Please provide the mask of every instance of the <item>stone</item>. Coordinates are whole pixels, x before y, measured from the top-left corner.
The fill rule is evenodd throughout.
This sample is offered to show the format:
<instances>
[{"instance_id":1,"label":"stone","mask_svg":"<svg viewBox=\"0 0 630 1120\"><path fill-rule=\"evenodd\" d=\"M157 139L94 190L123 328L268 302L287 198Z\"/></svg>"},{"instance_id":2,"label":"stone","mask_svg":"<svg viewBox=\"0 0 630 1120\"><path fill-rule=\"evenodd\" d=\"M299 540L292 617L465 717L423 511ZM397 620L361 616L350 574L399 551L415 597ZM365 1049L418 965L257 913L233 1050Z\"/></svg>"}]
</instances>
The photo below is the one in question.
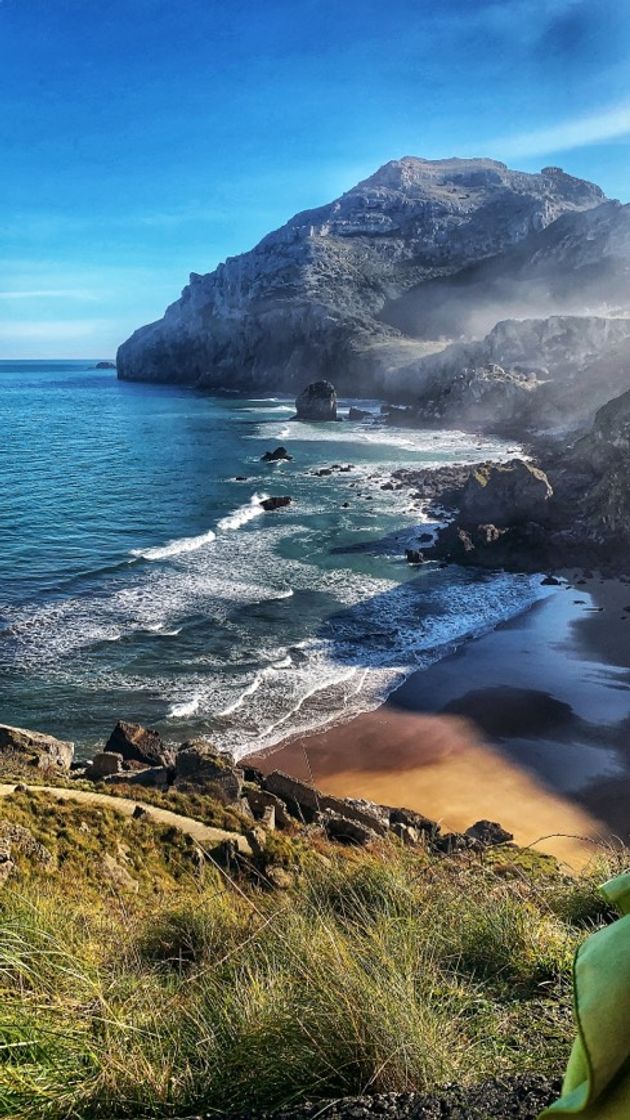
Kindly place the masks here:
<instances>
[{"instance_id":1,"label":"stone","mask_svg":"<svg viewBox=\"0 0 630 1120\"><path fill-rule=\"evenodd\" d=\"M227 804L237 803L242 795L243 781L242 771L236 767L231 756L218 751L208 741L201 739L195 739L185 742L177 753L175 771L175 785L187 784L202 788L207 792Z\"/></svg>"},{"instance_id":2,"label":"stone","mask_svg":"<svg viewBox=\"0 0 630 1120\"><path fill-rule=\"evenodd\" d=\"M284 801L278 796L266 789L254 789L246 788L245 797L254 815L260 819L264 819L264 814L269 809L273 809L275 822L280 828L288 827L291 819Z\"/></svg>"},{"instance_id":3,"label":"stone","mask_svg":"<svg viewBox=\"0 0 630 1120\"><path fill-rule=\"evenodd\" d=\"M553 494L553 490L545 472L521 459L514 459L508 462L481 465L471 471L460 498L459 504L461 521L465 525L478 525L482 523L491 523L499 528L529 521L544 521L548 514L548 503Z\"/></svg>"},{"instance_id":4,"label":"stone","mask_svg":"<svg viewBox=\"0 0 630 1120\"><path fill-rule=\"evenodd\" d=\"M483 819L477 822L465 830L465 835L473 839L478 841L485 846L493 846L510 842L514 839L513 834L502 828L500 824Z\"/></svg>"},{"instance_id":5,"label":"stone","mask_svg":"<svg viewBox=\"0 0 630 1120\"><path fill-rule=\"evenodd\" d=\"M112 361L100 361L95 364L95 369L116 369L116 363Z\"/></svg>"},{"instance_id":6,"label":"stone","mask_svg":"<svg viewBox=\"0 0 630 1120\"><path fill-rule=\"evenodd\" d=\"M123 766L123 758L122 754L109 751L103 751L96 754L89 765L85 769L84 776L87 780L98 781L106 777L122 772Z\"/></svg>"},{"instance_id":7,"label":"stone","mask_svg":"<svg viewBox=\"0 0 630 1120\"><path fill-rule=\"evenodd\" d=\"M260 505L266 512L271 512L290 505L292 501L291 496L273 496L260 501Z\"/></svg>"},{"instance_id":8,"label":"stone","mask_svg":"<svg viewBox=\"0 0 630 1120\"><path fill-rule=\"evenodd\" d=\"M139 887L138 881L132 877L128 870L123 866L109 853L105 853L100 864L106 877L117 891L135 894L138 893Z\"/></svg>"},{"instance_id":9,"label":"stone","mask_svg":"<svg viewBox=\"0 0 630 1120\"><path fill-rule=\"evenodd\" d=\"M548 575L540 581L541 586L560 586L562 581L552 575Z\"/></svg>"},{"instance_id":10,"label":"stone","mask_svg":"<svg viewBox=\"0 0 630 1120\"><path fill-rule=\"evenodd\" d=\"M119 720L116 725L106 744L105 751L120 754L125 761L137 761L149 766L162 766L173 767L175 760L175 753L173 749L163 744L159 733L155 730L146 728L139 724Z\"/></svg>"},{"instance_id":11,"label":"stone","mask_svg":"<svg viewBox=\"0 0 630 1120\"><path fill-rule=\"evenodd\" d=\"M17 823L0 821L0 859L8 860L12 858L15 850L29 859L45 867L50 867L54 862L52 854L46 846L36 839L30 829Z\"/></svg>"},{"instance_id":12,"label":"stone","mask_svg":"<svg viewBox=\"0 0 630 1120\"><path fill-rule=\"evenodd\" d=\"M423 552L416 549L409 548L405 550L405 558L410 565L418 565L423 564L425 560Z\"/></svg>"},{"instance_id":13,"label":"stone","mask_svg":"<svg viewBox=\"0 0 630 1120\"><path fill-rule=\"evenodd\" d=\"M284 446L278 446L274 451L266 451L261 458L263 462L291 461L292 457Z\"/></svg>"},{"instance_id":14,"label":"stone","mask_svg":"<svg viewBox=\"0 0 630 1120\"><path fill-rule=\"evenodd\" d=\"M333 421L337 419L337 398L335 389L331 382L323 379L309 384L296 398L296 409L297 419L312 422Z\"/></svg>"},{"instance_id":15,"label":"stone","mask_svg":"<svg viewBox=\"0 0 630 1120\"><path fill-rule=\"evenodd\" d=\"M270 865L265 870L265 877L270 884L277 889L282 890L288 890L293 886L294 880L293 876L284 868L279 865Z\"/></svg>"},{"instance_id":16,"label":"stone","mask_svg":"<svg viewBox=\"0 0 630 1120\"><path fill-rule=\"evenodd\" d=\"M328 809L323 814L323 826L329 838L336 841L362 846L366 846L377 838L377 833L372 829L359 821L350 819Z\"/></svg>"},{"instance_id":17,"label":"stone","mask_svg":"<svg viewBox=\"0 0 630 1120\"><path fill-rule=\"evenodd\" d=\"M401 840L404 845L409 846L418 846L424 842L424 838L420 832L412 826L399 822L395 822L391 827L390 831Z\"/></svg>"},{"instance_id":18,"label":"stone","mask_svg":"<svg viewBox=\"0 0 630 1120\"><path fill-rule=\"evenodd\" d=\"M60 740L50 735L36 731L0 724L0 756L15 756L16 760L31 764L41 769L58 767L63 770L69 770L74 754L74 743Z\"/></svg>"},{"instance_id":19,"label":"stone","mask_svg":"<svg viewBox=\"0 0 630 1120\"><path fill-rule=\"evenodd\" d=\"M149 815L146 807L138 803L134 808L132 815L132 819L136 820L140 820L147 817Z\"/></svg>"},{"instance_id":20,"label":"stone","mask_svg":"<svg viewBox=\"0 0 630 1120\"><path fill-rule=\"evenodd\" d=\"M358 421L371 418L372 414L368 411L352 406L351 406L348 413L348 419L352 421Z\"/></svg>"},{"instance_id":21,"label":"stone","mask_svg":"<svg viewBox=\"0 0 630 1120\"><path fill-rule=\"evenodd\" d=\"M369 802L338 798L325 794L313 787L280 771L274 771L265 778L264 783L265 790L274 794L284 802L290 814L305 823L313 823L321 813L331 812L361 825L382 836L386 835L389 822L386 814L386 810Z\"/></svg>"},{"instance_id":22,"label":"stone","mask_svg":"<svg viewBox=\"0 0 630 1120\"><path fill-rule=\"evenodd\" d=\"M417 811L399 807L389 808L390 827L399 824L412 828L432 842L440 834L440 825Z\"/></svg>"}]
</instances>

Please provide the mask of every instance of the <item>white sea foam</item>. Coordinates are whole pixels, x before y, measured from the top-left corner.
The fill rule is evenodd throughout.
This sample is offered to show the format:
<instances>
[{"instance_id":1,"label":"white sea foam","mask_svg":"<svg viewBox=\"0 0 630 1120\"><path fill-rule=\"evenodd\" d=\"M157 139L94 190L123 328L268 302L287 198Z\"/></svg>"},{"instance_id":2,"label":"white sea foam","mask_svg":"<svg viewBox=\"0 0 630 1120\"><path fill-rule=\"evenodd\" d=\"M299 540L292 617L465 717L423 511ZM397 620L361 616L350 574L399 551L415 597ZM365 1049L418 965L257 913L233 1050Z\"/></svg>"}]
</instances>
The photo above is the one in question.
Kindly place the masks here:
<instances>
[{"instance_id":1,"label":"white sea foam","mask_svg":"<svg viewBox=\"0 0 630 1120\"><path fill-rule=\"evenodd\" d=\"M216 532L209 530L197 536L175 539L162 546L157 546L144 549L131 549L131 555L135 558L141 558L146 560L155 561L166 559L182 554L195 551L214 541L216 537Z\"/></svg>"},{"instance_id":2,"label":"white sea foam","mask_svg":"<svg viewBox=\"0 0 630 1120\"><path fill-rule=\"evenodd\" d=\"M261 502L270 496L265 493L255 493L248 503L238 508L230 514L219 520L216 527L222 532L237 530L250 521L259 516L264 512Z\"/></svg>"},{"instance_id":3,"label":"white sea foam","mask_svg":"<svg viewBox=\"0 0 630 1120\"><path fill-rule=\"evenodd\" d=\"M172 704L167 713L170 718L187 718L196 714L199 708L200 702L200 697L195 696L189 700Z\"/></svg>"}]
</instances>

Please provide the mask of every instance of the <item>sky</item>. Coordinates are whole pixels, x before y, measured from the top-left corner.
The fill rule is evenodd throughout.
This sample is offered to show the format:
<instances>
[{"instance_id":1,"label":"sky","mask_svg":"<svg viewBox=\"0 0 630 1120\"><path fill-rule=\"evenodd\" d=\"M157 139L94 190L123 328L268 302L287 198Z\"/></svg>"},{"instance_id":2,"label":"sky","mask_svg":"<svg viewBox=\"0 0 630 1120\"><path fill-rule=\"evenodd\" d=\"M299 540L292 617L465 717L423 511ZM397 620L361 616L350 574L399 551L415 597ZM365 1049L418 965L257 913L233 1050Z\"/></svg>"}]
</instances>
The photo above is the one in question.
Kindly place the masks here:
<instances>
[{"instance_id":1,"label":"sky","mask_svg":"<svg viewBox=\"0 0 630 1120\"><path fill-rule=\"evenodd\" d=\"M630 0L299 0L15 0L0 0L0 358L83 357L109 358L134 328L159 317L187 283L189 272L210 272L222 259L246 250L296 212L330 201L389 160L402 157L490 156L528 172L552 164L600 184L609 196L630 202Z\"/></svg>"}]
</instances>

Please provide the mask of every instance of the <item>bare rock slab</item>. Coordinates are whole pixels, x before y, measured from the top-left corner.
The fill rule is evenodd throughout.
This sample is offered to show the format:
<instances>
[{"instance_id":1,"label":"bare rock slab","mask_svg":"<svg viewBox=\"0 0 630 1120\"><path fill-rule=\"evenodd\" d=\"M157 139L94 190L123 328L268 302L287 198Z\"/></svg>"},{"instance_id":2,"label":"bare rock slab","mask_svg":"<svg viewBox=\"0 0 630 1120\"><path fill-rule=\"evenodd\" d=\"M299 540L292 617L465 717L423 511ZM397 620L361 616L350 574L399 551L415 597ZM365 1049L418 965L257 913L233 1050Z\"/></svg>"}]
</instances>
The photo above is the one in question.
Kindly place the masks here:
<instances>
[{"instance_id":1,"label":"bare rock slab","mask_svg":"<svg viewBox=\"0 0 630 1120\"><path fill-rule=\"evenodd\" d=\"M74 743L60 740L51 735L31 730L0 724L0 754L6 756L13 755L20 760L37 766L43 769L55 766L65 770L69 769L74 755Z\"/></svg>"}]
</instances>

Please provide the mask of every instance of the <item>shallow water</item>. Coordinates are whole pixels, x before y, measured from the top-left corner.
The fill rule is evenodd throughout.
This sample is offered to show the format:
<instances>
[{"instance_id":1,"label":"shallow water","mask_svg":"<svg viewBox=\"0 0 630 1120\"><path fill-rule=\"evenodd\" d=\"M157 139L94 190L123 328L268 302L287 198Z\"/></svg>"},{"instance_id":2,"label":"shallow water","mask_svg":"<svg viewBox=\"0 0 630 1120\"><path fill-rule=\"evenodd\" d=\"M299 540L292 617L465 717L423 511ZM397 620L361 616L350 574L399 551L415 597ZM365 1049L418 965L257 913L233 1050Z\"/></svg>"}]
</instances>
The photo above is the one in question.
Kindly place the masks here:
<instances>
[{"instance_id":1,"label":"shallow water","mask_svg":"<svg viewBox=\"0 0 630 1120\"><path fill-rule=\"evenodd\" d=\"M93 370L93 362L0 362L0 414L2 421L0 535L0 719L74 738L82 754L89 754L120 716L150 723L174 738L201 732L240 753L268 746L292 732L314 728L373 707L412 670L430 662L461 639L521 610L537 593L535 580L507 575L477 577L429 565L420 572L404 563L404 547L427 528L421 509L408 495L379 489L386 472L404 465L471 461L513 453L514 446L457 433L414 432L362 422L316 425L292 423L293 405L285 398L253 400L207 396L183 388L120 383L111 372ZM259 504L262 495L286 493L295 499L291 508L264 514ZM294 457L291 463L263 464L260 455L282 441ZM336 462L354 464L353 471L316 478L315 469Z\"/></svg>"}]
</instances>

